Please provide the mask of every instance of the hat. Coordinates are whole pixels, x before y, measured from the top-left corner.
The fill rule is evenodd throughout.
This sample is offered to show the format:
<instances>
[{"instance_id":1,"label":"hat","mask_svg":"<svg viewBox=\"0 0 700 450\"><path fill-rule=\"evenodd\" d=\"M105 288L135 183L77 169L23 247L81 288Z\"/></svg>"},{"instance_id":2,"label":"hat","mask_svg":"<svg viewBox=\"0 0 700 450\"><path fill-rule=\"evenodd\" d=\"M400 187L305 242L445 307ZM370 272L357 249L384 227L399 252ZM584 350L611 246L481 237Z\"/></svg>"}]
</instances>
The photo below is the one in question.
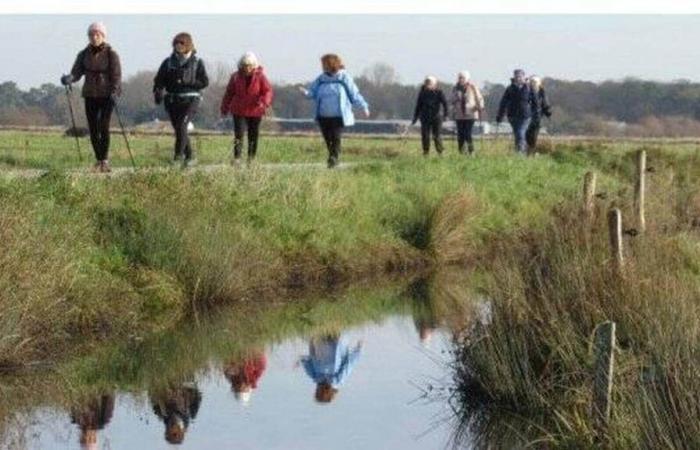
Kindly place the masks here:
<instances>
[{"instance_id":1,"label":"hat","mask_svg":"<svg viewBox=\"0 0 700 450\"><path fill-rule=\"evenodd\" d=\"M243 54L239 60L238 64L239 68L246 66L251 66L256 69L259 65L257 57L253 52L249 51Z\"/></svg>"},{"instance_id":2,"label":"hat","mask_svg":"<svg viewBox=\"0 0 700 450\"><path fill-rule=\"evenodd\" d=\"M429 84L437 84L437 77L430 75L432 76L428 76L425 78L425 82Z\"/></svg>"},{"instance_id":3,"label":"hat","mask_svg":"<svg viewBox=\"0 0 700 450\"><path fill-rule=\"evenodd\" d=\"M241 392L234 392L234 396L236 400L240 401L243 405L247 406L249 404L251 397L252 392L250 391L243 391Z\"/></svg>"},{"instance_id":4,"label":"hat","mask_svg":"<svg viewBox=\"0 0 700 450\"><path fill-rule=\"evenodd\" d=\"M103 38L107 36L107 30L105 24L101 22L93 22L88 28L87 32L88 36L93 32L97 32L101 34L102 34Z\"/></svg>"},{"instance_id":5,"label":"hat","mask_svg":"<svg viewBox=\"0 0 700 450\"><path fill-rule=\"evenodd\" d=\"M467 70L463 70L462 72L461 70L458 74L459 77L463 77L466 81L469 81L471 78L470 72Z\"/></svg>"}]
</instances>

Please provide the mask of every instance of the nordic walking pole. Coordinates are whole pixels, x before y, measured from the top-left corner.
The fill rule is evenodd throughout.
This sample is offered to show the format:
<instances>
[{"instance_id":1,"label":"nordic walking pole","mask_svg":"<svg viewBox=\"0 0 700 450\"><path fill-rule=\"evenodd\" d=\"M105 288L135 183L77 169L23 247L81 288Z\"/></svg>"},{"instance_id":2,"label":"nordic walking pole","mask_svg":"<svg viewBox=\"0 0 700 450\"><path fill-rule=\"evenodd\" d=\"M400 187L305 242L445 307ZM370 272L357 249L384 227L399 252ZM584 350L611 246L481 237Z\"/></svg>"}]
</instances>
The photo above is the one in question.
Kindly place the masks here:
<instances>
[{"instance_id":1,"label":"nordic walking pole","mask_svg":"<svg viewBox=\"0 0 700 450\"><path fill-rule=\"evenodd\" d=\"M73 134L75 138L77 151L78 152L79 160L82 164L82 156L80 148L79 139L76 126L75 116L72 104L71 94L71 89L70 85L65 85L65 89L68 103L69 111L70 116L73 129Z\"/></svg>"},{"instance_id":2,"label":"nordic walking pole","mask_svg":"<svg viewBox=\"0 0 700 450\"><path fill-rule=\"evenodd\" d=\"M130 145L121 116L119 109L118 102L115 101L114 108L117 116L121 131L123 137L129 154L132 165L134 170L136 170L136 164L131 150Z\"/></svg>"}]
</instances>

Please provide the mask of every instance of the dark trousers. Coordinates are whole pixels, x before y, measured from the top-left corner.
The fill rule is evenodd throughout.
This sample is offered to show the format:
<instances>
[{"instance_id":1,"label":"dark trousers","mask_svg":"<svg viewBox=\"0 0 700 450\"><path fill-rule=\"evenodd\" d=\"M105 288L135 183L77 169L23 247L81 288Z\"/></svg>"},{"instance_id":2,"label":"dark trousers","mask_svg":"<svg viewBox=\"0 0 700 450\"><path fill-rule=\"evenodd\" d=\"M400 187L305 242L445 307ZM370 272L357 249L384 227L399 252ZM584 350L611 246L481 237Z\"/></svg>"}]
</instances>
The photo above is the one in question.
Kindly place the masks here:
<instances>
[{"instance_id":1,"label":"dark trousers","mask_svg":"<svg viewBox=\"0 0 700 450\"><path fill-rule=\"evenodd\" d=\"M109 97L103 97L99 98L85 98L85 108L92 146L94 151L95 157L98 161L107 161L110 143L110 130L109 130L112 112L114 107L113 103Z\"/></svg>"},{"instance_id":2,"label":"dark trousers","mask_svg":"<svg viewBox=\"0 0 700 450\"><path fill-rule=\"evenodd\" d=\"M262 118L260 117L248 117L233 115L234 129L234 158L240 158L242 151L244 135L247 129L248 149L248 158L252 160L256 156L260 125Z\"/></svg>"},{"instance_id":3,"label":"dark trousers","mask_svg":"<svg viewBox=\"0 0 700 450\"><path fill-rule=\"evenodd\" d=\"M338 162L341 151L341 144L342 134L344 126L342 117L319 117L318 120L319 124L329 155L328 161L329 165L334 165Z\"/></svg>"},{"instance_id":4,"label":"dark trousers","mask_svg":"<svg viewBox=\"0 0 700 450\"><path fill-rule=\"evenodd\" d=\"M523 155L527 155L527 149L526 134L528 129L531 122L531 118L515 118L509 119L513 130L515 144L516 150L519 154Z\"/></svg>"},{"instance_id":5,"label":"dark trousers","mask_svg":"<svg viewBox=\"0 0 700 450\"><path fill-rule=\"evenodd\" d=\"M526 135L526 140L528 147L532 152L536 147L541 125L539 120L532 120L527 130Z\"/></svg>"},{"instance_id":6,"label":"dark trousers","mask_svg":"<svg viewBox=\"0 0 700 450\"><path fill-rule=\"evenodd\" d=\"M441 154L443 150L442 138L441 137L442 121L439 117L431 120L427 119L421 119L421 137L423 153L428 154L429 153L431 136L432 135L436 151Z\"/></svg>"},{"instance_id":7,"label":"dark trousers","mask_svg":"<svg viewBox=\"0 0 700 450\"><path fill-rule=\"evenodd\" d=\"M464 120L456 120L457 133L458 141L458 148L461 153L464 153L465 149L464 148L465 143L468 144L469 153L473 153L473 140L472 135L473 127L475 123L475 119L468 119Z\"/></svg>"},{"instance_id":8,"label":"dark trousers","mask_svg":"<svg viewBox=\"0 0 700 450\"><path fill-rule=\"evenodd\" d=\"M181 98L174 98L169 100L166 98L165 106L170 118L176 137L174 150L176 159L184 155L186 161L194 158L194 152L189 137L187 127L189 122L191 122L196 114L199 103L199 98L193 97L183 97Z\"/></svg>"}]
</instances>

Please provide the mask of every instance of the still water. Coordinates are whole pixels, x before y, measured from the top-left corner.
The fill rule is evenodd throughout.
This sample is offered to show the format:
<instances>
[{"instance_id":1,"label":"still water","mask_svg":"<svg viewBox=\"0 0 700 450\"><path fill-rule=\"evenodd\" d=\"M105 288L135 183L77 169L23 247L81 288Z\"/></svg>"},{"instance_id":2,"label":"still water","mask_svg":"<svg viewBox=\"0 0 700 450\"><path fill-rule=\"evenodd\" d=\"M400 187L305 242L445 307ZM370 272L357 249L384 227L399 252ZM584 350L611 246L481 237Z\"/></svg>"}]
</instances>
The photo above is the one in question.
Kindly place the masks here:
<instances>
[{"instance_id":1,"label":"still water","mask_svg":"<svg viewBox=\"0 0 700 450\"><path fill-rule=\"evenodd\" d=\"M165 387L123 390L117 389L87 400L81 406L65 407L46 405L31 408L22 446L33 449L163 449L168 448L205 449L440 449L450 445L450 409L446 402L423 396L429 386L449 386L450 332L438 327L426 326L413 315L395 311L389 314L329 332L299 333L267 342L234 358L210 356L189 376ZM187 352L181 352L181 358L188 358Z\"/></svg>"}]
</instances>

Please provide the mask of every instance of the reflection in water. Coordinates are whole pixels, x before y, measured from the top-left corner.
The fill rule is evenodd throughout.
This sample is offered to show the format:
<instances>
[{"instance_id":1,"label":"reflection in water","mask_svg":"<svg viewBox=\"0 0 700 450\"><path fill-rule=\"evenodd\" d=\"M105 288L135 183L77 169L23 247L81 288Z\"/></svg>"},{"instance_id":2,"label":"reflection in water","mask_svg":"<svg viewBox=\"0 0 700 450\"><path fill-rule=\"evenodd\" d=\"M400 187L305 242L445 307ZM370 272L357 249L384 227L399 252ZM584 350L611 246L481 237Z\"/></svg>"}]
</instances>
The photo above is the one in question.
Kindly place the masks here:
<instances>
[{"instance_id":1,"label":"reflection in water","mask_svg":"<svg viewBox=\"0 0 700 450\"><path fill-rule=\"evenodd\" d=\"M264 352L256 349L251 351L250 354L241 360L234 360L229 362L224 369L224 374L231 384L232 390L236 399L244 404L249 404L253 390L257 389L258 383L267 366L267 360Z\"/></svg>"},{"instance_id":2,"label":"reflection in water","mask_svg":"<svg viewBox=\"0 0 700 450\"><path fill-rule=\"evenodd\" d=\"M362 341L358 341L353 349L350 349L346 341L339 335L323 335L311 339L309 343L309 355L301 358L301 362L307 375L316 383L315 399L320 403L331 403L338 391L339 386L343 383L357 362L362 346Z\"/></svg>"},{"instance_id":3,"label":"reflection in water","mask_svg":"<svg viewBox=\"0 0 700 450\"><path fill-rule=\"evenodd\" d=\"M201 403L202 397L201 393L194 383L187 383L177 386L170 386L151 394L150 397L154 412L163 422L165 426L165 439L168 443L175 444L181 444L184 440L190 421L195 419Z\"/></svg>"},{"instance_id":4,"label":"reflection in water","mask_svg":"<svg viewBox=\"0 0 700 450\"><path fill-rule=\"evenodd\" d=\"M448 441L446 429L425 436L426 431L433 428L437 418L448 414L446 403L417 406L414 402L427 376L432 389L448 374L441 358L448 350L448 342L455 331L471 323L474 313L466 276L437 274L408 286L396 284L380 289L362 287L346 294L325 299L299 299L283 304L244 304L199 323L185 323L177 329L133 345L129 343L106 352L104 359L97 359L73 386L89 390L91 380L126 389L118 392L114 423L98 435L101 441L119 443L115 448L163 448L168 444L184 443L195 448L224 448L234 439L239 448L368 448L407 449L440 448ZM97 448L98 432L111 420L115 397L106 395L71 409L73 421L81 428L80 443L89 448ZM54 448L58 446L39 410L35 424L26 435L40 444L32 448ZM141 419L151 415L150 410L129 409L129 399L138 399L146 392L158 421ZM230 415L240 413L230 399L231 390L237 402L248 405L255 396L254 406L230 421ZM300 364L315 387L313 397L317 403L332 405L321 409L308 400L310 385L306 377L298 373ZM321 428L321 433L304 434L304 446L297 441L300 431L312 426ZM34 400L36 406L58 404L57 400ZM362 355L363 369L350 376ZM343 402L336 399L339 389L343 390ZM264 375L264 393L257 390ZM381 430L374 427L379 420L384 421ZM416 335L422 344L431 348L419 348ZM0 448L4 443L0 428ZM222 384L221 372L228 381ZM201 369L216 368L214 373Z\"/></svg>"},{"instance_id":5,"label":"reflection in water","mask_svg":"<svg viewBox=\"0 0 700 450\"><path fill-rule=\"evenodd\" d=\"M86 401L76 404L71 407L71 422L78 425L80 432L79 442L83 448L92 450L98 448L98 430L102 429L108 424L112 417L114 409L114 397L112 393L94 397Z\"/></svg>"}]
</instances>

